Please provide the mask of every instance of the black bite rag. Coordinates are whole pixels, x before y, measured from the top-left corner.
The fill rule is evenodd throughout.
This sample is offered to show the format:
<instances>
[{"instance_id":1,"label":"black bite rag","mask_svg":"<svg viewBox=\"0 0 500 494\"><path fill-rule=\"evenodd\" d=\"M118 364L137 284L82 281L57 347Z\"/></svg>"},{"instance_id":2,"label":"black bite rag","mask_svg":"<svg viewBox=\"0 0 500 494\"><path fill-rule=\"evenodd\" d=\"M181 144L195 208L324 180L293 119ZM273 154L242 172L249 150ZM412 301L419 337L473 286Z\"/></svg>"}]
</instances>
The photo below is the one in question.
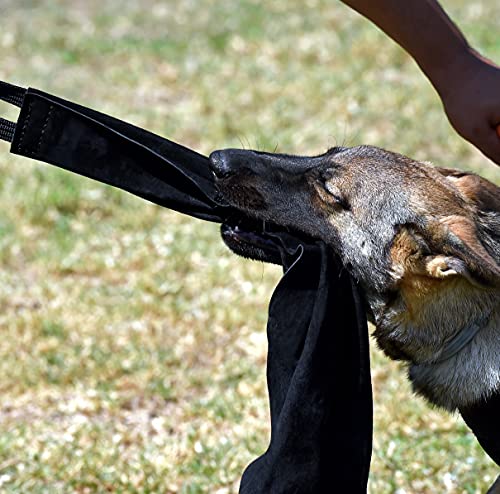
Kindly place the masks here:
<instances>
[{"instance_id":1,"label":"black bite rag","mask_svg":"<svg viewBox=\"0 0 500 494\"><path fill-rule=\"evenodd\" d=\"M281 240L284 275L271 298L267 331L269 345L267 371L271 416L271 439L267 451L246 468L239 488L242 494L298 494L366 493L372 445L372 400L366 319L360 296L352 279L342 268L328 246L321 242L299 240L283 232L274 234ZM0 82L0 99L21 107L17 124L0 118L0 138L12 143L11 152L60 167L127 191L162 206L205 220L217 222L243 214L226 205L218 196L207 158L189 149L122 121L34 89L26 89Z\"/></svg>"}]
</instances>

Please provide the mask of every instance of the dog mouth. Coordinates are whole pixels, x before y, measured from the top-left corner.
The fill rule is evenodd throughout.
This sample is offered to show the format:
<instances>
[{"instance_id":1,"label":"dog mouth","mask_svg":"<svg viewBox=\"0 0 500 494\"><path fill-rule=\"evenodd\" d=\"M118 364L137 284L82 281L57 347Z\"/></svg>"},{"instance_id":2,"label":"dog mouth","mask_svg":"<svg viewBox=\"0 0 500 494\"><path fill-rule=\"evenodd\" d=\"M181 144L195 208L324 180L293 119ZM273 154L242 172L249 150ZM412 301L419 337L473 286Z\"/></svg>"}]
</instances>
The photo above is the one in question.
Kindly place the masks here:
<instances>
[{"instance_id":1,"label":"dog mouth","mask_svg":"<svg viewBox=\"0 0 500 494\"><path fill-rule=\"evenodd\" d=\"M236 254L246 258L281 265L283 264L285 254L293 254L301 243L311 243L311 240L301 233L296 231L292 231L266 221L255 219L242 217L226 220L221 227L221 236L225 244Z\"/></svg>"},{"instance_id":2,"label":"dog mouth","mask_svg":"<svg viewBox=\"0 0 500 494\"><path fill-rule=\"evenodd\" d=\"M225 219L221 227L221 236L225 244L236 254L245 258L271 263L284 266L289 258L294 255L301 244L314 242L315 241L298 231L269 222L258 217L256 211L262 211L265 204L259 192L248 184L241 180L242 173L237 173L228 168L227 163L216 155L214 159L214 151L210 159L212 163L215 181L220 197L234 210ZM235 183L235 175L240 179Z\"/></svg>"},{"instance_id":3,"label":"dog mouth","mask_svg":"<svg viewBox=\"0 0 500 494\"><path fill-rule=\"evenodd\" d=\"M221 225L221 235L224 242L234 253L246 258L277 264L281 264L282 259L280 249L279 240L270 234L269 227L264 221L254 220L245 218L226 222Z\"/></svg>"}]
</instances>

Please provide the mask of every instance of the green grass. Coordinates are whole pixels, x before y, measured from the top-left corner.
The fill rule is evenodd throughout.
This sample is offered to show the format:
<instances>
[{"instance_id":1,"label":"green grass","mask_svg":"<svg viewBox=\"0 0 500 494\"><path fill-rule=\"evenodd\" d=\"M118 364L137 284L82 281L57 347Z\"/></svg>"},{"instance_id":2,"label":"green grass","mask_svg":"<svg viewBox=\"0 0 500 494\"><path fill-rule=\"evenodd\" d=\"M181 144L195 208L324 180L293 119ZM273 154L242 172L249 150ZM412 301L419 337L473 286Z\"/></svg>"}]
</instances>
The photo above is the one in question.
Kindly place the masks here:
<instances>
[{"instance_id":1,"label":"green grass","mask_svg":"<svg viewBox=\"0 0 500 494\"><path fill-rule=\"evenodd\" d=\"M267 303L280 274L278 268L240 260L228 252L218 238L218 228L151 205L134 197L42 164L7 155L8 146L1 145L0 170L0 391L0 493L235 493L244 466L266 448L269 432L265 376ZM500 184L499 171L451 130L433 90L413 62L378 30L338 2L327 0L297 0L218 2L210 0L181 0L177 2L5 0L1 1L0 79L43 89L108 112L204 152L223 147L244 147L315 154L336 143L372 143L442 165L474 169ZM411 395L403 370L374 349L375 439L370 488L372 493L482 493L497 473L461 420L428 407L422 400ZM487 1L448 0L443 3L483 54L500 61L499 6ZM15 117L15 112L1 104L0 114Z\"/></svg>"}]
</instances>

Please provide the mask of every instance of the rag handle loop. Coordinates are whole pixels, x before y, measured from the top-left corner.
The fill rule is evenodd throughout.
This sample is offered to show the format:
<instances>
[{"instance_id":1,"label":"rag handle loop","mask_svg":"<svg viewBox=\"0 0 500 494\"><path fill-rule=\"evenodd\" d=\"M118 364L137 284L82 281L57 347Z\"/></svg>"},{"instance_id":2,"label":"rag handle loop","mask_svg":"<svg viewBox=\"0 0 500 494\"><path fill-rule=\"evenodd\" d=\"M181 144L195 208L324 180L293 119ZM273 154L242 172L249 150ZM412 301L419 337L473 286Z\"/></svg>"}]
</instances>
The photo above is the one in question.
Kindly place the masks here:
<instances>
[{"instance_id":1,"label":"rag handle loop","mask_svg":"<svg viewBox=\"0 0 500 494\"><path fill-rule=\"evenodd\" d=\"M27 89L24 88L0 81L0 99L21 109ZM16 123L10 121L0 117L0 139L8 142L12 142L16 128Z\"/></svg>"}]
</instances>

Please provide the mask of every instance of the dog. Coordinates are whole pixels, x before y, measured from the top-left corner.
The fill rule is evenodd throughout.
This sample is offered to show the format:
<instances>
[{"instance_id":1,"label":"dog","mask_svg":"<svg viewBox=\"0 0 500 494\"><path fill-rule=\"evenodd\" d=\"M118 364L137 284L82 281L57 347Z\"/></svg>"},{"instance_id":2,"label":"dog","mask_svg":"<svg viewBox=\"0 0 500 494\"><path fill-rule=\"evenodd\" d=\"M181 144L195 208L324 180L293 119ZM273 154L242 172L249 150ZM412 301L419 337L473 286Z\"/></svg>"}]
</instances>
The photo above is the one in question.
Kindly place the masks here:
<instances>
[{"instance_id":1,"label":"dog","mask_svg":"<svg viewBox=\"0 0 500 494\"><path fill-rule=\"evenodd\" d=\"M366 299L368 317L375 325L374 337L380 347L390 358L407 361L412 388L433 404L450 411L466 410L500 392L500 188L480 176L455 169L441 168L372 146L334 147L319 156L307 157L232 149L212 152L210 161L220 193L233 206L264 224L275 224L323 241L337 253L346 268L361 287ZM236 254L266 261L278 262L270 239L256 221L250 230L243 225L224 225L221 237Z\"/></svg>"}]
</instances>

